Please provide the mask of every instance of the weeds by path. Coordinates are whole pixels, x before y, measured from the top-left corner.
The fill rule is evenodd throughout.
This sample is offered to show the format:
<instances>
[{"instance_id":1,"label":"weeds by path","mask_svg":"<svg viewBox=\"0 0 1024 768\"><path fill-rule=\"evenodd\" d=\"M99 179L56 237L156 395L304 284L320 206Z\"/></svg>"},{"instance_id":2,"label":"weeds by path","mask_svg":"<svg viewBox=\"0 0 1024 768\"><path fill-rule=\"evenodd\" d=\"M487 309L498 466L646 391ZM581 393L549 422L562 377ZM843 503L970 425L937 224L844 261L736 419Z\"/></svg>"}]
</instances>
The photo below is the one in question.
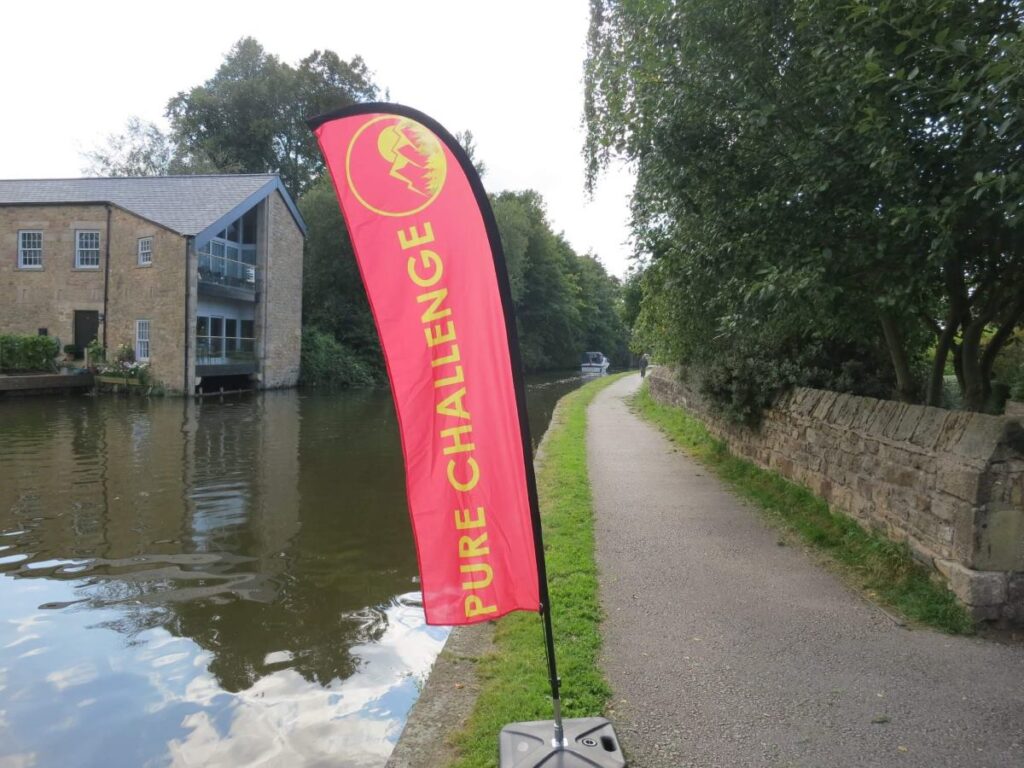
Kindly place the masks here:
<instances>
[{"instance_id":1,"label":"weeds by path","mask_svg":"<svg viewBox=\"0 0 1024 768\"><path fill-rule=\"evenodd\" d=\"M564 397L550 426L537 474L559 675L563 681L561 693L564 717L580 717L601 715L611 692L596 663L601 644L600 626L601 612L598 600L594 547L592 497L587 471L586 440L586 408L597 393L622 376L603 377ZM497 621L494 652L477 663L482 689L466 728L454 738L461 757L454 765L458 768L478 768L497 765L497 738L502 727L511 722L552 719L542 625L538 614L519 612Z\"/></svg>"},{"instance_id":2,"label":"weeds by path","mask_svg":"<svg viewBox=\"0 0 1024 768\"><path fill-rule=\"evenodd\" d=\"M686 451L711 469L741 496L757 505L772 522L794 532L806 543L827 555L851 581L871 598L897 611L912 621L954 634L965 634L974 631L971 619L946 586L933 580L925 568L913 560L907 547L867 532L847 516L831 512L826 502L802 487L729 453L724 443L712 437L702 423L682 409L656 403L645 385L633 399L633 406L638 413L656 425Z\"/></svg>"}]
</instances>

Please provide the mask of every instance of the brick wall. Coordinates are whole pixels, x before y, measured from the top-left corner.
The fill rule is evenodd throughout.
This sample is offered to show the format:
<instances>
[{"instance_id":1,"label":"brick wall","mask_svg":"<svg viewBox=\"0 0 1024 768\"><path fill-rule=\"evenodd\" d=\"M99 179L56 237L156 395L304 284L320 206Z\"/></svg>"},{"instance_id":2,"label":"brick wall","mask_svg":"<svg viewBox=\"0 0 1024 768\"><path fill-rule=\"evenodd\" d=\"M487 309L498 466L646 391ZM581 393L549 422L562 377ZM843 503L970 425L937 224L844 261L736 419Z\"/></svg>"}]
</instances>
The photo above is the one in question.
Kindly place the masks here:
<instances>
[{"instance_id":1,"label":"brick wall","mask_svg":"<svg viewBox=\"0 0 1024 768\"><path fill-rule=\"evenodd\" d=\"M804 388L796 389L778 399L756 430L730 424L719 418L699 394L699 384L694 378L662 367L652 370L649 379L652 396L659 401L683 407L701 418L713 434L727 443L731 451L803 485L864 526L907 544L916 558L936 568L976 618L1024 626L1024 430L1019 419L945 410Z\"/></svg>"}]
</instances>

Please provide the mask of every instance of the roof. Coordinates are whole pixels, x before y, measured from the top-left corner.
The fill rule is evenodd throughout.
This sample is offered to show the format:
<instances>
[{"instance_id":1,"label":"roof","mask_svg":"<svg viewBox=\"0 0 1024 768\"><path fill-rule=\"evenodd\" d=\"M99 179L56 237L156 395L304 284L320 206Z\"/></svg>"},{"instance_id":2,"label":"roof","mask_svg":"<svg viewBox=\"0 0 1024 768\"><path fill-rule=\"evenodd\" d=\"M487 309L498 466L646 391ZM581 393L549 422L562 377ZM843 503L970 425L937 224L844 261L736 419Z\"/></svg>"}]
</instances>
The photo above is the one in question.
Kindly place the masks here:
<instances>
[{"instance_id":1,"label":"roof","mask_svg":"<svg viewBox=\"0 0 1024 768\"><path fill-rule=\"evenodd\" d=\"M277 189L304 235L307 227L277 174L218 174L138 177L16 180L0 180L0 204L111 203L180 234L196 237L198 247L247 210Z\"/></svg>"}]
</instances>

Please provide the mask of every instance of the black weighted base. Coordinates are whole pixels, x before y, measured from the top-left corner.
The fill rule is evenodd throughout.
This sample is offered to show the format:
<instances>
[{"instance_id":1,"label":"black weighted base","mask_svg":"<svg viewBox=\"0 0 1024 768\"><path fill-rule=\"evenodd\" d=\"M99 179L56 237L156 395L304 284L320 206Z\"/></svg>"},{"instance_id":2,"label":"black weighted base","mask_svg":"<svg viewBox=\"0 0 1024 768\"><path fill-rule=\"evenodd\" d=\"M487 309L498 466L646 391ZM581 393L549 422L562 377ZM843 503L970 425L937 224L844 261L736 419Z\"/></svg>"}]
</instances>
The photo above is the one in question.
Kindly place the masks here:
<instances>
[{"instance_id":1,"label":"black weighted base","mask_svg":"<svg viewBox=\"0 0 1024 768\"><path fill-rule=\"evenodd\" d=\"M501 731L499 742L499 768L617 768L626 768L626 763L611 723L603 717L564 719L565 746L560 748L552 746L554 727L553 721L538 721L507 724Z\"/></svg>"}]
</instances>

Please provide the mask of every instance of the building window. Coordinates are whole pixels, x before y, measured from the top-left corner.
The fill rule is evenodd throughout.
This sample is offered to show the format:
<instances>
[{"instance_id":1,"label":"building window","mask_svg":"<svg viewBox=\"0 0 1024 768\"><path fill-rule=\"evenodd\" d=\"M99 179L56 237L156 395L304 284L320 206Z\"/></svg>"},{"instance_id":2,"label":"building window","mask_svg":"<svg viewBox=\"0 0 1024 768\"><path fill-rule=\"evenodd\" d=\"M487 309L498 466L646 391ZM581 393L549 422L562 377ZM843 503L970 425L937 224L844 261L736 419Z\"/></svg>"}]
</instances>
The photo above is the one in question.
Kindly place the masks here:
<instances>
[{"instance_id":1,"label":"building window","mask_svg":"<svg viewBox=\"0 0 1024 768\"><path fill-rule=\"evenodd\" d=\"M136 360L142 362L148 361L150 357L150 321L147 319L141 319L136 321L136 333L135 352Z\"/></svg>"},{"instance_id":2,"label":"building window","mask_svg":"<svg viewBox=\"0 0 1024 768\"><path fill-rule=\"evenodd\" d=\"M19 268L26 269L37 269L42 268L42 232L23 230L19 232L18 264Z\"/></svg>"},{"instance_id":3,"label":"building window","mask_svg":"<svg viewBox=\"0 0 1024 768\"><path fill-rule=\"evenodd\" d=\"M138 239L138 266L147 266L152 264L152 237L144 237Z\"/></svg>"},{"instance_id":4,"label":"building window","mask_svg":"<svg viewBox=\"0 0 1024 768\"><path fill-rule=\"evenodd\" d=\"M100 235L99 231L76 231L76 255L75 264L76 268L98 268L100 264Z\"/></svg>"}]
</instances>

